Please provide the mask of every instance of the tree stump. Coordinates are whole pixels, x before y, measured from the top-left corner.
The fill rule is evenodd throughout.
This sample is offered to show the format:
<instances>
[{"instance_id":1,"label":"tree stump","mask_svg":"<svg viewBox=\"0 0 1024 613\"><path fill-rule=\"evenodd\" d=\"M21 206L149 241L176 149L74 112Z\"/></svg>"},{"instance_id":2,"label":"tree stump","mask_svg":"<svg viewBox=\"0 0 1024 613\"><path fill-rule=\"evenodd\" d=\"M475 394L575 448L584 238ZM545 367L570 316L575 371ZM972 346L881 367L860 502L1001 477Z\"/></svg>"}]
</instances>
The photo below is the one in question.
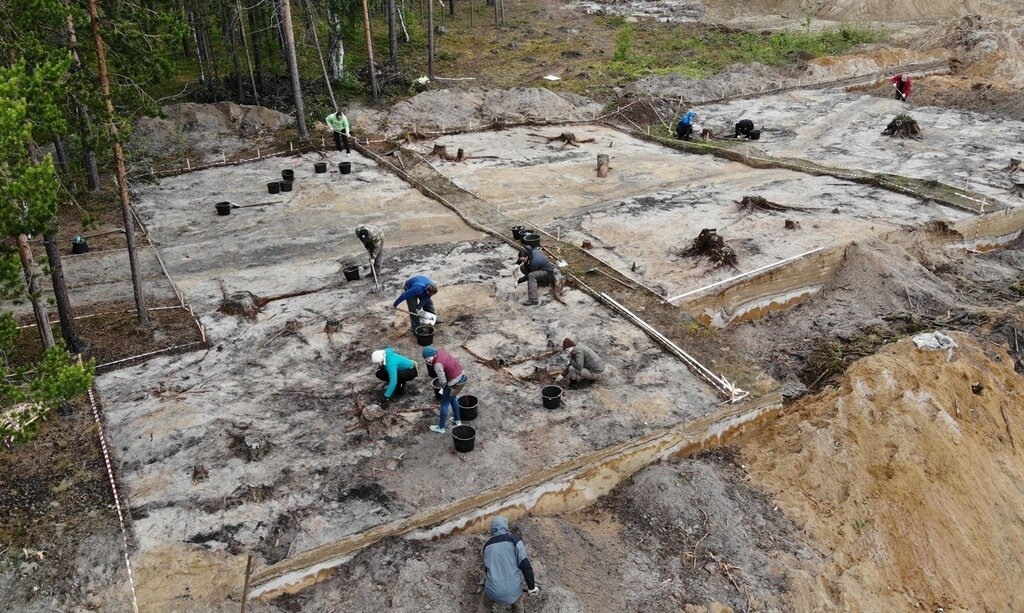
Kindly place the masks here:
<instances>
[{"instance_id":1,"label":"tree stump","mask_svg":"<svg viewBox=\"0 0 1024 613\"><path fill-rule=\"evenodd\" d=\"M787 219L784 223L785 228L790 230L794 230L799 229L800 225L799 222Z\"/></svg>"},{"instance_id":2,"label":"tree stump","mask_svg":"<svg viewBox=\"0 0 1024 613\"><path fill-rule=\"evenodd\" d=\"M1012 173L1021 170L1021 160L1019 159L1011 158L1008 166L1003 169Z\"/></svg>"},{"instance_id":3,"label":"tree stump","mask_svg":"<svg viewBox=\"0 0 1024 613\"><path fill-rule=\"evenodd\" d=\"M597 154L597 167L596 169L598 178L604 178L608 176L610 169L609 163L610 159L608 154Z\"/></svg>"},{"instance_id":4,"label":"tree stump","mask_svg":"<svg viewBox=\"0 0 1024 613\"><path fill-rule=\"evenodd\" d=\"M253 293L246 291L240 291L224 297L218 310L224 314L241 316L250 319L255 319L260 311L263 305L260 304L260 299Z\"/></svg>"}]
</instances>

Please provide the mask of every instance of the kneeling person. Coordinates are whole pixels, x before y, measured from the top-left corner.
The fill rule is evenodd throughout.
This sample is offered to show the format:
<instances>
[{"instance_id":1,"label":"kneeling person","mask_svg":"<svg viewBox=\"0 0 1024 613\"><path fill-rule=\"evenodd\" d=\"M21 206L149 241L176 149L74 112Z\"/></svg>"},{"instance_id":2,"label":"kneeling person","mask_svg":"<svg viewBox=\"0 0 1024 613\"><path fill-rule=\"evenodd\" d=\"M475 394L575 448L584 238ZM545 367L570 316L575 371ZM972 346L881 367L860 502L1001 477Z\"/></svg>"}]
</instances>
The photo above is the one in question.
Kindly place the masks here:
<instances>
[{"instance_id":1,"label":"kneeling person","mask_svg":"<svg viewBox=\"0 0 1024 613\"><path fill-rule=\"evenodd\" d=\"M735 124L735 133L734 138L745 137L749 138L750 134L754 131L754 123L748 119L744 119Z\"/></svg>"},{"instance_id":2,"label":"kneeling person","mask_svg":"<svg viewBox=\"0 0 1024 613\"><path fill-rule=\"evenodd\" d=\"M379 379L388 383L383 393L384 401L390 401L394 396L404 394L406 383L419 376L415 362L399 354L389 346L383 350L373 351L371 361L379 366L374 376Z\"/></svg>"},{"instance_id":3,"label":"kneeling person","mask_svg":"<svg viewBox=\"0 0 1024 613\"><path fill-rule=\"evenodd\" d=\"M563 350L569 355L569 361L562 373L555 381L559 381L567 377L572 385L582 381L603 381L606 377L606 366L604 361L595 351L584 345L579 345L567 337L563 342Z\"/></svg>"}]
</instances>

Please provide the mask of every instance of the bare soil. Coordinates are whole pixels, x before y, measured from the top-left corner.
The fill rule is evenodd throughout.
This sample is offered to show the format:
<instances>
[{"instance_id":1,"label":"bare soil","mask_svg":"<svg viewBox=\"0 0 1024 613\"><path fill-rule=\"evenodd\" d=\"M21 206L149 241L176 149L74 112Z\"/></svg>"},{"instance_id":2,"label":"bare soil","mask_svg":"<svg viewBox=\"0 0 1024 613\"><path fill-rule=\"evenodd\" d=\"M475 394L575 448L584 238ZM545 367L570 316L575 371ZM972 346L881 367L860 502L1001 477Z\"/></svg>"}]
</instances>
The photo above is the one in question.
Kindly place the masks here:
<instances>
[{"instance_id":1,"label":"bare soil","mask_svg":"<svg viewBox=\"0 0 1024 613\"><path fill-rule=\"evenodd\" d=\"M69 609L98 610L108 606L123 610L130 608L119 526L93 417L88 403L79 403L52 415L34 440L11 451L0 452L0 609L14 611L48 611Z\"/></svg>"},{"instance_id":2,"label":"bare soil","mask_svg":"<svg viewBox=\"0 0 1024 613\"><path fill-rule=\"evenodd\" d=\"M159 350L201 342L202 336L194 317L184 308L149 311L152 324L149 328L138 326L133 305L115 304L112 308L90 317L87 308L76 322L80 336L90 345L86 357L95 359L97 366ZM30 363L42 356L42 349L35 326L22 329L15 349L19 362ZM52 324L52 331L57 338L60 334L60 324Z\"/></svg>"}]
</instances>

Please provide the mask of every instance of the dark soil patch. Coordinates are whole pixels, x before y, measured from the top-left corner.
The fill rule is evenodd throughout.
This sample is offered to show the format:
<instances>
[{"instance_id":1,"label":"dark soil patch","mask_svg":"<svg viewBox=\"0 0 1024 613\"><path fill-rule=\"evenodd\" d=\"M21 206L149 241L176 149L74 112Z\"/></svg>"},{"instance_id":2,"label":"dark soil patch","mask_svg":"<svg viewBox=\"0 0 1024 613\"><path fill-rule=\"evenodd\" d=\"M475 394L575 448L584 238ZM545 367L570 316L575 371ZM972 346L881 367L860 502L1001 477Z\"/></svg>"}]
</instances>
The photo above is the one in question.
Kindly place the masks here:
<instances>
[{"instance_id":1,"label":"dark soil patch","mask_svg":"<svg viewBox=\"0 0 1024 613\"><path fill-rule=\"evenodd\" d=\"M202 342L202 336L192 315L185 309L180 308L150 311L152 326L148 329L137 325L134 310L130 305L103 305L104 313L89 317L88 312L81 314L86 317L77 321L80 336L90 345L87 357L95 359L98 366L122 359L176 346ZM22 329L15 346L14 364L29 364L39 359L43 353L35 326ZM52 326L56 338L60 335L59 325Z\"/></svg>"},{"instance_id":2,"label":"dark soil patch","mask_svg":"<svg viewBox=\"0 0 1024 613\"><path fill-rule=\"evenodd\" d=\"M90 251L102 251L127 248L124 232L119 230L124 228L123 217L118 194L112 185L112 179L104 176L105 188L95 192L82 192L76 196L75 204L66 204L58 209L57 224L60 250L63 255L71 255L71 239L77 235L85 235ZM139 247L150 244L147 237L136 224L136 242ZM44 253L40 242L37 252L37 257L42 257Z\"/></svg>"},{"instance_id":3,"label":"dark soil patch","mask_svg":"<svg viewBox=\"0 0 1024 613\"><path fill-rule=\"evenodd\" d=\"M0 451L0 610L21 610L30 602L63 602L79 604L86 602L85 583L79 575L82 570L78 558L86 555L109 560L89 572L102 573L111 583L124 581L120 560L121 534L93 418L88 407L76 406L66 415L52 414L35 439L10 451ZM86 551L95 547L101 542L103 551Z\"/></svg>"}]
</instances>

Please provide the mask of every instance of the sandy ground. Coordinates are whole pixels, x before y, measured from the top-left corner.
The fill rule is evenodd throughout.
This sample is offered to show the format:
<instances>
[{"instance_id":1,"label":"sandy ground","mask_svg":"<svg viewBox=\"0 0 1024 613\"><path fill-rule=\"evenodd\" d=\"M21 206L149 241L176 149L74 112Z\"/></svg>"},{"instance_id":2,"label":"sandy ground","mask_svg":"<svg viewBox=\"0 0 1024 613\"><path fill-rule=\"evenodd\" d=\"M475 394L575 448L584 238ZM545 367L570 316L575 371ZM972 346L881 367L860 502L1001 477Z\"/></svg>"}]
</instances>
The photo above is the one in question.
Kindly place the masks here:
<instances>
[{"instance_id":1,"label":"sandy ground","mask_svg":"<svg viewBox=\"0 0 1024 613\"><path fill-rule=\"evenodd\" d=\"M982 114L919 106L863 94L849 94L827 90L823 91L802 91L699 108L700 128L711 127L718 132L734 125L739 119L748 118L765 131L756 146L772 154L827 161L840 166L885 172L938 181L957 187L973 189L1007 205L1018 206L1023 201L1007 192L1012 183L1002 170L1011 157L1020 159L1024 153L1024 123ZM893 139L880 134L890 120L902 112L910 112L922 129L922 140Z\"/></svg>"},{"instance_id":2,"label":"sandy ground","mask_svg":"<svg viewBox=\"0 0 1024 613\"><path fill-rule=\"evenodd\" d=\"M577 148L548 144L530 134L558 135L559 128L525 128L453 136L438 140L452 150L462 146L470 156L495 156L499 159L474 158L464 163L438 162L438 168L457 183L512 216L527 220L576 243L591 240L599 256L623 270L629 269L670 297L820 247L825 247L903 227L916 227L932 219L959 219L963 213L877 189L825 177L815 177L783 170L759 170L709 156L687 155L599 126L571 126L564 129L594 141ZM739 268L714 268L704 260L680 256L703 228L716 228L738 254ZM740 211L737 203L746 195L758 195L784 205L804 207L810 210L778 213ZM609 152L613 171L607 179L594 178L595 157ZM786 218L800 223L799 230L784 230Z\"/></svg>"},{"instance_id":3,"label":"sandy ground","mask_svg":"<svg viewBox=\"0 0 1024 613\"><path fill-rule=\"evenodd\" d=\"M312 157L189 174L144 190L139 208L176 279L206 325L214 346L210 351L154 361L99 377L113 444L118 451L137 536L140 600L155 608L179 606L187 596L207 605L222 579L233 587L244 552L254 551L261 565L429 507L441 505L642 433L705 415L717 406L711 393L632 325L610 315L579 292L568 292L565 307L544 296L544 305L531 309L520 305L525 290L512 295L513 250L474 232L451 213L353 156L355 176L312 175ZM472 378L465 391L482 398L475 451L464 459L451 452L451 438L428 432L437 412L424 373L382 421L364 425L357 416L360 407L377 401L381 386L372 376L369 353L388 344L421 361L406 318L387 309L402 280L416 273L429 273L443 288L435 299L443 321L435 341L459 356ZM540 387L553 378L543 370L560 365L557 356L512 367L522 384L473 360L462 345L485 357L516 358L547 352L569 334L612 356L614 371L608 384L566 393L566 408L552 413L540 407ZM397 245L388 242L384 294L371 294L372 281L342 282L338 259L356 262L365 256L351 229L362 220L381 223ZM283 166L296 167L296 190L279 205L235 210L229 217L215 217L210 203L224 198L243 203L264 200L263 183ZM222 285L230 291L245 290L264 296L320 287L316 293L269 303L255 321L218 312ZM245 440L267 443L266 454L251 461L245 450ZM341 330L328 336L323 325L331 316L341 319ZM197 465L209 472L207 479L193 480ZM219 578L199 580L195 568Z\"/></svg>"},{"instance_id":4,"label":"sandy ground","mask_svg":"<svg viewBox=\"0 0 1024 613\"><path fill-rule=\"evenodd\" d=\"M718 452L691 459L656 465L643 470L587 511L558 517L530 517L512 525L526 544L541 592L537 597L523 597L525 611L555 613L605 610L618 611L729 611L787 611L791 587L814 576L823 565L824 557L801 539L793 523L767 499L747 485L733 454ZM394 539L361 552L334 577L311 590L253 605L255 611L300 610L368 611L373 610L463 612L490 611L482 605L478 584L482 577L480 551L487 537L462 535L427 544Z\"/></svg>"},{"instance_id":5,"label":"sandy ground","mask_svg":"<svg viewBox=\"0 0 1024 613\"><path fill-rule=\"evenodd\" d=\"M919 350L907 339L853 365L840 388L797 403L789 414L762 431L742 450L754 484L768 488L786 513L834 556L818 579L828 588L829 601L805 603L797 609L882 610L1011 611L1024 607L1018 587L1024 579L1018 555L1024 540L1024 467L1019 448L1024 437L1024 387L1004 351L954 333L960 347L949 352ZM972 383L981 383L982 392L972 393Z\"/></svg>"}]
</instances>

